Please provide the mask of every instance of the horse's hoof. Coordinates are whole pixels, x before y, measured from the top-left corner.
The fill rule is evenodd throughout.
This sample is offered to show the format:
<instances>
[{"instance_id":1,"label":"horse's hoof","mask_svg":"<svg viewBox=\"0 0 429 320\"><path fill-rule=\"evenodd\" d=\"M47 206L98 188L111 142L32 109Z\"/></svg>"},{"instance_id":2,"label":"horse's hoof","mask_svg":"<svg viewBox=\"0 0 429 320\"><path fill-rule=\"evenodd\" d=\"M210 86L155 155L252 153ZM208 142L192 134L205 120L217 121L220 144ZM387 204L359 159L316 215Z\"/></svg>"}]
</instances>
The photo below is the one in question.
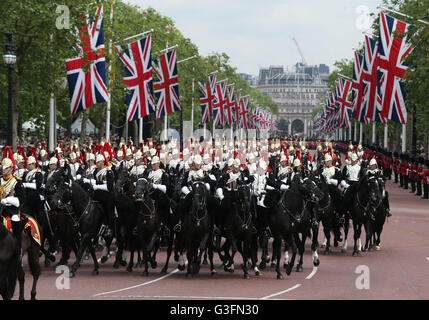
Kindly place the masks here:
<instances>
[{"instance_id":1,"label":"horse's hoof","mask_svg":"<svg viewBox=\"0 0 429 320\"><path fill-rule=\"evenodd\" d=\"M118 269L120 264L119 261L115 261L113 267L114 269Z\"/></svg>"},{"instance_id":2,"label":"horse's hoof","mask_svg":"<svg viewBox=\"0 0 429 320\"><path fill-rule=\"evenodd\" d=\"M321 244L320 248L321 246L321 248L325 248L326 245L325 244Z\"/></svg>"},{"instance_id":3,"label":"horse's hoof","mask_svg":"<svg viewBox=\"0 0 429 320\"><path fill-rule=\"evenodd\" d=\"M177 262L179 261L179 255L174 255L174 261Z\"/></svg>"},{"instance_id":4,"label":"horse's hoof","mask_svg":"<svg viewBox=\"0 0 429 320\"><path fill-rule=\"evenodd\" d=\"M379 246L375 246L375 251L380 251L381 249L381 247Z\"/></svg>"},{"instance_id":5,"label":"horse's hoof","mask_svg":"<svg viewBox=\"0 0 429 320\"><path fill-rule=\"evenodd\" d=\"M316 268L317 267L320 265L320 260L319 259L315 259L313 262L313 264Z\"/></svg>"},{"instance_id":6,"label":"horse's hoof","mask_svg":"<svg viewBox=\"0 0 429 320\"><path fill-rule=\"evenodd\" d=\"M186 276L187 279L192 279L193 277L194 276L190 273L187 273Z\"/></svg>"},{"instance_id":7,"label":"horse's hoof","mask_svg":"<svg viewBox=\"0 0 429 320\"><path fill-rule=\"evenodd\" d=\"M256 271L255 274L255 276L260 276L263 274L259 271Z\"/></svg>"},{"instance_id":8,"label":"horse's hoof","mask_svg":"<svg viewBox=\"0 0 429 320\"><path fill-rule=\"evenodd\" d=\"M50 266L51 262L49 260L45 260L44 264L46 268Z\"/></svg>"},{"instance_id":9,"label":"horse's hoof","mask_svg":"<svg viewBox=\"0 0 429 320\"><path fill-rule=\"evenodd\" d=\"M133 268L131 267L127 267L126 271L131 273L133 270Z\"/></svg>"},{"instance_id":10,"label":"horse's hoof","mask_svg":"<svg viewBox=\"0 0 429 320\"><path fill-rule=\"evenodd\" d=\"M341 251L343 253L347 252L347 249L342 248Z\"/></svg>"},{"instance_id":11,"label":"horse's hoof","mask_svg":"<svg viewBox=\"0 0 429 320\"><path fill-rule=\"evenodd\" d=\"M87 255L86 255L82 258L85 260L89 260L89 256Z\"/></svg>"},{"instance_id":12,"label":"horse's hoof","mask_svg":"<svg viewBox=\"0 0 429 320\"><path fill-rule=\"evenodd\" d=\"M120 260L119 262L120 266L124 266L123 267L127 265L127 262L124 260Z\"/></svg>"},{"instance_id":13,"label":"horse's hoof","mask_svg":"<svg viewBox=\"0 0 429 320\"><path fill-rule=\"evenodd\" d=\"M74 271L70 271L69 276L69 278L74 278L76 274L75 273Z\"/></svg>"},{"instance_id":14,"label":"horse's hoof","mask_svg":"<svg viewBox=\"0 0 429 320\"><path fill-rule=\"evenodd\" d=\"M160 273L162 274L166 274L167 272L167 268L163 268Z\"/></svg>"},{"instance_id":15,"label":"horse's hoof","mask_svg":"<svg viewBox=\"0 0 429 320\"><path fill-rule=\"evenodd\" d=\"M151 267L152 269L156 269L157 267L157 262L156 261L152 261L151 263Z\"/></svg>"},{"instance_id":16,"label":"horse's hoof","mask_svg":"<svg viewBox=\"0 0 429 320\"><path fill-rule=\"evenodd\" d=\"M214 276L216 275L216 270L212 269L214 270L211 270L211 275Z\"/></svg>"},{"instance_id":17,"label":"horse's hoof","mask_svg":"<svg viewBox=\"0 0 429 320\"><path fill-rule=\"evenodd\" d=\"M272 262L270 266L271 268L275 268L276 267L276 263Z\"/></svg>"},{"instance_id":18,"label":"horse's hoof","mask_svg":"<svg viewBox=\"0 0 429 320\"><path fill-rule=\"evenodd\" d=\"M277 279L279 280L283 280L284 278L281 274L277 274Z\"/></svg>"},{"instance_id":19,"label":"horse's hoof","mask_svg":"<svg viewBox=\"0 0 429 320\"><path fill-rule=\"evenodd\" d=\"M185 265L178 265L178 269L181 271L184 271L185 269Z\"/></svg>"},{"instance_id":20,"label":"horse's hoof","mask_svg":"<svg viewBox=\"0 0 429 320\"><path fill-rule=\"evenodd\" d=\"M374 252L374 248L372 247L371 247L367 250L370 252Z\"/></svg>"},{"instance_id":21,"label":"horse's hoof","mask_svg":"<svg viewBox=\"0 0 429 320\"><path fill-rule=\"evenodd\" d=\"M259 265L259 269L264 270L266 269L266 263L265 262L261 262Z\"/></svg>"},{"instance_id":22,"label":"horse's hoof","mask_svg":"<svg viewBox=\"0 0 429 320\"><path fill-rule=\"evenodd\" d=\"M101 263L105 263L108 259L108 257L106 256L101 257L101 261L100 259Z\"/></svg>"},{"instance_id":23,"label":"horse's hoof","mask_svg":"<svg viewBox=\"0 0 429 320\"><path fill-rule=\"evenodd\" d=\"M95 275L93 276L98 275L99 275L99 271L96 269L92 271L92 275Z\"/></svg>"},{"instance_id":24,"label":"horse's hoof","mask_svg":"<svg viewBox=\"0 0 429 320\"><path fill-rule=\"evenodd\" d=\"M148 277L149 275L148 271L143 271L142 274L142 276Z\"/></svg>"},{"instance_id":25,"label":"horse's hoof","mask_svg":"<svg viewBox=\"0 0 429 320\"><path fill-rule=\"evenodd\" d=\"M353 257L357 257L358 256L358 252L354 251L352 255Z\"/></svg>"},{"instance_id":26,"label":"horse's hoof","mask_svg":"<svg viewBox=\"0 0 429 320\"><path fill-rule=\"evenodd\" d=\"M244 274L244 279L249 280L247 279L251 279L250 278L249 274Z\"/></svg>"},{"instance_id":27,"label":"horse's hoof","mask_svg":"<svg viewBox=\"0 0 429 320\"><path fill-rule=\"evenodd\" d=\"M300 265L298 264L296 268L296 272L303 272L303 270L302 265Z\"/></svg>"},{"instance_id":28,"label":"horse's hoof","mask_svg":"<svg viewBox=\"0 0 429 320\"><path fill-rule=\"evenodd\" d=\"M334 246L335 248L338 247L338 241L334 240Z\"/></svg>"},{"instance_id":29,"label":"horse's hoof","mask_svg":"<svg viewBox=\"0 0 429 320\"><path fill-rule=\"evenodd\" d=\"M292 266L288 264L285 268L285 271L288 276L290 275L292 270Z\"/></svg>"},{"instance_id":30,"label":"horse's hoof","mask_svg":"<svg viewBox=\"0 0 429 320\"><path fill-rule=\"evenodd\" d=\"M329 255L330 251L331 250L327 249L324 251L324 255Z\"/></svg>"}]
</instances>

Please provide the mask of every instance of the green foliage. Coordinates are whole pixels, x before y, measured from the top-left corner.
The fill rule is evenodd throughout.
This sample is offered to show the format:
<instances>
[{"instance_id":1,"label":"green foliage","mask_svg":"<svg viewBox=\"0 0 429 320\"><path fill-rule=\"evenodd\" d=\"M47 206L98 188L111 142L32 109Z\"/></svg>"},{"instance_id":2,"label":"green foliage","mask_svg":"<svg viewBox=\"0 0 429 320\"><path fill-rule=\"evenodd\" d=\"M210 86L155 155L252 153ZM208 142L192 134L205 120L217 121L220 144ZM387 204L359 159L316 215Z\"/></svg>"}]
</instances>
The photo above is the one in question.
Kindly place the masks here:
<instances>
[{"instance_id":1,"label":"green foliage","mask_svg":"<svg viewBox=\"0 0 429 320\"><path fill-rule=\"evenodd\" d=\"M277 106L270 98L262 95L236 74L236 70L229 65L229 57L224 53L213 53L207 59L199 54L198 47L189 39L184 37L171 18L163 16L152 8L146 8L148 14L144 20L142 15L143 9L126 3L121 0L114 1L113 23L110 19L110 0L100 0L93 2L82 0L68 0L66 4L70 11L70 29L57 29L56 23L61 14L56 12L57 6L54 2L43 0L1 0L0 5L2 16L0 23L0 48L5 48L6 38L3 33L9 30L13 33L13 41L16 50L17 60L13 75L15 89L13 96L15 112L19 113L18 126L32 117L36 118L38 123L46 122L49 117L49 102L51 91L55 94L57 109L57 122L63 127L68 129L79 114L71 116L69 90L66 78L66 67L65 60L76 57L77 53L69 49L78 41L74 33L77 26L82 25L82 13L88 13L93 16L99 4L104 4L104 24L106 67L111 65L111 73L107 72L109 90L111 98L111 115L112 133L122 133L122 128L125 123L126 113L125 97L126 93L122 80L123 74L121 63L116 54L109 45L110 41L118 45L127 45L122 39L153 29L152 40L152 59L156 59L167 44L171 46L177 44L177 61L196 55L195 59L189 60L178 65L180 95L183 109L183 120L190 120L192 101L194 105L194 124L197 125L201 118L201 109L199 103L198 81L204 82L210 72L218 70L217 80L228 78L228 83L235 83L235 92L241 90L242 96L249 94L252 101L274 113L278 113ZM5 127L7 119L7 71L5 65L0 63L0 126ZM106 119L106 102L92 106L89 110L89 117L103 135ZM169 116L171 127L179 128L179 111ZM47 139L47 129L40 133L41 137ZM165 26L170 25L170 32L167 36ZM194 90L192 93L192 83L194 79ZM154 115L149 117L153 121Z\"/></svg>"}]
</instances>

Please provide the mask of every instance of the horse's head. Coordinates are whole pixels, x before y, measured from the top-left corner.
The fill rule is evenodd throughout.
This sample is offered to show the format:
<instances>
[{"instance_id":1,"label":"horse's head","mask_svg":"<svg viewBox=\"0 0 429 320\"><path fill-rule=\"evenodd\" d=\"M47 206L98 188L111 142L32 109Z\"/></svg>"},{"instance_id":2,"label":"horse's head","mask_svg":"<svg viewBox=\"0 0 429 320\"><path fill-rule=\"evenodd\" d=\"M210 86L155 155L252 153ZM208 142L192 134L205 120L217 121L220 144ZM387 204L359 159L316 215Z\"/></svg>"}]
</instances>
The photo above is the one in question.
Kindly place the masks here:
<instances>
[{"instance_id":1,"label":"horse's head","mask_svg":"<svg viewBox=\"0 0 429 320\"><path fill-rule=\"evenodd\" d=\"M150 196L150 192L152 187L151 183L149 182L144 178L139 178L136 183L135 192L135 197L136 201L144 201L145 198Z\"/></svg>"},{"instance_id":2,"label":"horse's head","mask_svg":"<svg viewBox=\"0 0 429 320\"><path fill-rule=\"evenodd\" d=\"M116 182L115 183L115 190L120 193L122 193L124 189L126 183L129 182L129 174L127 169L124 165L124 167L121 167L121 169L117 171L117 173L118 177Z\"/></svg>"},{"instance_id":3,"label":"horse's head","mask_svg":"<svg viewBox=\"0 0 429 320\"><path fill-rule=\"evenodd\" d=\"M52 175L47 181L45 185L45 189L49 194L53 194L57 192L58 189L62 187L65 181L65 175L63 170L56 170Z\"/></svg>"},{"instance_id":4,"label":"horse's head","mask_svg":"<svg viewBox=\"0 0 429 320\"><path fill-rule=\"evenodd\" d=\"M240 185L237 190L237 198L242 215L243 214L249 214L250 212L251 194L250 187L247 185Z\"/></svg>"},{"instance_id":5,"label":"horse's head","mask_svg":"<svg viewBox=\"0 0 429 320\"><path fill-rule=\"evenodd\" d=\"M70 199L71 193L71 187L70 183L66 179L64 171L61 169L53 173L53 174L47 182L45 186L45 189L48 195L50 205L51 205L52 209L56 208L60 209L63 208L63 203L67 203Z\"/></svg>"},{"instance_id":6,"label":"horse's head","mask_svg":"<svg viewBox=\"0 0 429 320\"><path fill-rule=\"evenodd\" d=\"M306 178L308 179L304 179L303 183L302 188L304 191L304 193L311 201L316 202L320 201L324 196L324 194L320 188L317 185L311 178Z\"/></svg>"},{"instance_id":7,"label":"horse's head","mask_svg":"<svg viewBox=\"0 0 429 320\"><path fill-rule=\"evenodd\" d=\"M365 175L364 182L366 186L369 198L369 205L374 208L376 208L380 205L382 198L382 193L379 181L377 175L367 175L369 174Z\"/></svg>"},{"instance_id":8,"label":"horse's head","mask_svg":"<svg viewBox=\"0 0 429 320\"><path fill-rule=\"evenodd\" d=\"M206 207L207 194L207 190L204 182L200 181L196 181L191 184L193 195L193 207L194 211L198 213L199 212L205 211Z\"/></svg>"}]
</instances>

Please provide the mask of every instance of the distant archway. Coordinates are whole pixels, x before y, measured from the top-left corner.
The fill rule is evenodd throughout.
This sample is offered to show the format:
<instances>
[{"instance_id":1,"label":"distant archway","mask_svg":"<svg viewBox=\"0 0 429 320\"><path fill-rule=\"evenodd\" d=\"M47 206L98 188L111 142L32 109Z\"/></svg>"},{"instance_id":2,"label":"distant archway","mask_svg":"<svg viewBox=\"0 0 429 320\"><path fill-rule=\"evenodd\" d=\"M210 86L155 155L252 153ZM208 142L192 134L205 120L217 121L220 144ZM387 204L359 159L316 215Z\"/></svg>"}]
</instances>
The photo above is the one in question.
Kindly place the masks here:
<instances>
[{"instance_id":1,"label":"distant archway","mask_svg":"<svg viewBox=\"0 0 429 320\"><path fill-rule=\"evenodd\" d=\"M295 119L292 123L292 135L299 134L303 134L304 132L304 123L303 121L299 119Z\"/></svg>"}]
</instances>

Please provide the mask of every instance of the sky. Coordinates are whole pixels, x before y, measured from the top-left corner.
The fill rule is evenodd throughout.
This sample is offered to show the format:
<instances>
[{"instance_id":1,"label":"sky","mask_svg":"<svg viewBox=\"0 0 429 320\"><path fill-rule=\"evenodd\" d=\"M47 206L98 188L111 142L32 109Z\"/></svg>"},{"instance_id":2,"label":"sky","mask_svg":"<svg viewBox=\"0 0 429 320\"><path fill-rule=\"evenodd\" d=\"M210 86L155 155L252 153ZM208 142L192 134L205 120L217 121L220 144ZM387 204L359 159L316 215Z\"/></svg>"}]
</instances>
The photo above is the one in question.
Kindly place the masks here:
<instances>
[{"instance_id":1,"label":"sky","mask_svg":"<svg viewBox=\"0 0 429 320\"><path fill-rule=\"evenodd\" d=\"M143 9L150 7L156 9L159 13L172 19L176 27L199 48L199 52L203 57L215 52L226 53L230 58L230 65L237 68L237 72L258 76L259 69L273 65L280 65L291 71L296 63L303 60L292 38L297 40L307 64L312 65L327 64L332 72L334 62L343 58L352 59L353 49L358 47L363 41L365 31L369 31L373 18L367 14L372 13L378 14L377 4L381 4L382 0L124 0L130 4L137 5Z\"/></svg>"}]
</instances>

